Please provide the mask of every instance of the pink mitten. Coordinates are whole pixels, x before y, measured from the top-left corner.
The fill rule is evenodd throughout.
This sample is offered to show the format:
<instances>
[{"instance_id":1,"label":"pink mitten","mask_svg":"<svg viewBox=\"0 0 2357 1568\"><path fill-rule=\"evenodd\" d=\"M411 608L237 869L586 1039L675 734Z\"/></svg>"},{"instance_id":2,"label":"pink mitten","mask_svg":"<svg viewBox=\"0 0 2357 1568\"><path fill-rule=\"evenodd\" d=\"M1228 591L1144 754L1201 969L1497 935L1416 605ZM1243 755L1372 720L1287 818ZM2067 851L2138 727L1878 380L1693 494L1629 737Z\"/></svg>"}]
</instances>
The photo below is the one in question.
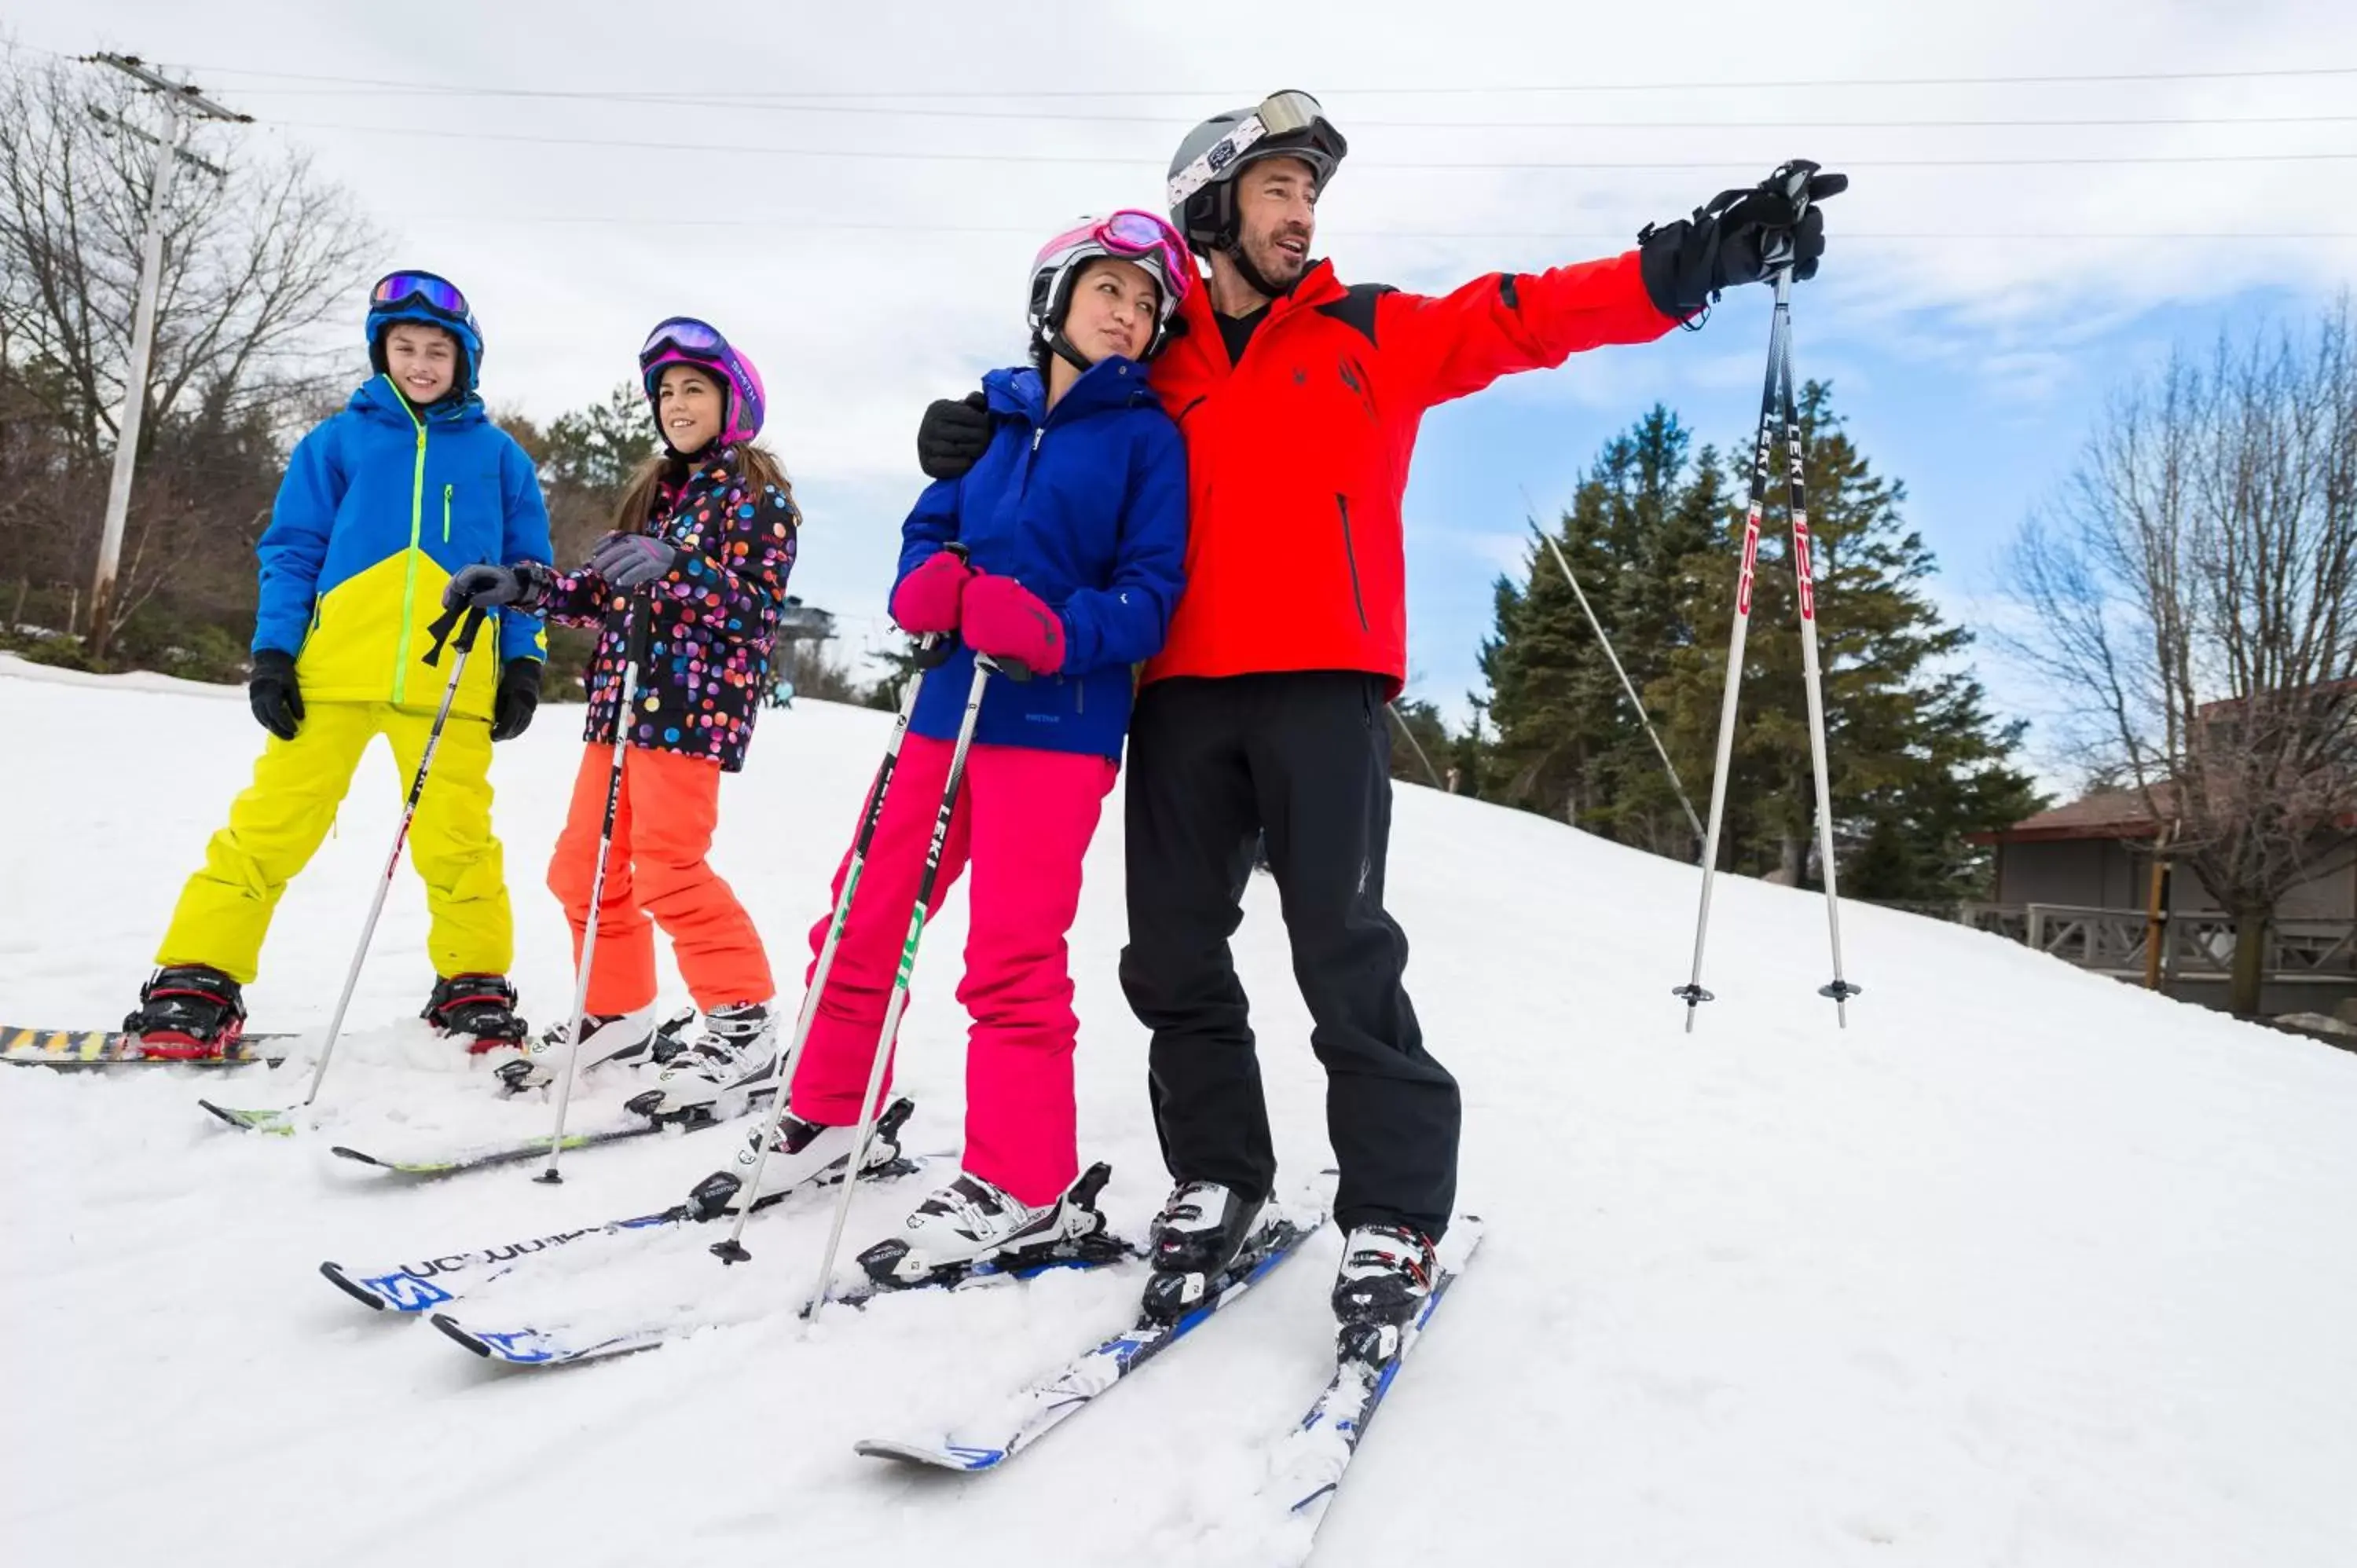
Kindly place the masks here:
<instances>
[{"instance_id":1,"label":"pink mitten","mask_svg":"<svg viewBox=\"0 0 2357 1568\"><path fill-rule=\"evenodd\" d=\"M903 578L892 595L888 608L893 618L904 630L919 636L953 631L959 625L961 595L974 571L966 563L950 550L942 550L927 558Z\"/></svg>"},{"instance_id":2,"label":"pink mitten","mask_svg":"<svg viewBox=\"0 0 2357 1568\"><path fill-rule=\"evenodd\" d=\"M1060 671L1065 656L1064 630L1059 614L1014 578L976 573L965 586L962 621L963 638L975 651L1019 663L1033 673L1049 674Z\"/></svg>"}]
</instances>

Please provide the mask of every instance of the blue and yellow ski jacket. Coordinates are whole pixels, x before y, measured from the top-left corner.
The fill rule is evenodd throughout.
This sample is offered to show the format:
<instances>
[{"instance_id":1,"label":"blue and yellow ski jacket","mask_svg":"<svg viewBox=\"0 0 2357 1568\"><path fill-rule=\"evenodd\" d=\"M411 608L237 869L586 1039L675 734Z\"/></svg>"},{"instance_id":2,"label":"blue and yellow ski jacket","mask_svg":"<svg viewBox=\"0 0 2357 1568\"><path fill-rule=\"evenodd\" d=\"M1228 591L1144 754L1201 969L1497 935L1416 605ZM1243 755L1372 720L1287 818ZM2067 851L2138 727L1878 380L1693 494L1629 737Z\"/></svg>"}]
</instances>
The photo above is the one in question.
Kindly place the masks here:
<instances>
[{"instance_id":1,"label":"blue and yellow ski jacket","mask_svg":"<svg viewBox=\"0 0 2357 1568\"><path fill-rule=\"evenodd\" d=\"M344 410L313 429L295 448L260 546L260 601L253 648L294 653L306 701L382 702L422 708L437 704L448 675L423 662L446 583L464 564L551 561L549 524L533 465L515 441L489 420L478 397L414 409L385 376L359 387ZM452 712L489 717L500 666L511 659L546 657L542 618L500 609L496 659L480 644L463 678Z\"/></svg>"}]
</instances>

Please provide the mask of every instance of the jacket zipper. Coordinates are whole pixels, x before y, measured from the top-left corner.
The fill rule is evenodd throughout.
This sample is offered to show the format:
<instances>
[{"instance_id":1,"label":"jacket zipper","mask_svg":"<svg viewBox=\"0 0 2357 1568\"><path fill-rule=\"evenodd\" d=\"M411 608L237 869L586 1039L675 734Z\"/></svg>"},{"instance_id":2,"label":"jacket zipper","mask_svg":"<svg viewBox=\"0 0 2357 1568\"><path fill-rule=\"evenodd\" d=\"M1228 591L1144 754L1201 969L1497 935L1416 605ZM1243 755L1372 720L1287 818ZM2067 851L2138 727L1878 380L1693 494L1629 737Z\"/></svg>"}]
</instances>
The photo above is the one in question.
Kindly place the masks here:
<instances>
[{"instance_id":1,"label":"jacket zipper","mask_svg":"<svg viewBox=\"0 0 2357 1568\"><path fill-rule=\"evenodd\" d=\"M1360 576L1356 562L1346 496L1338 493L1336 498L1340 519L1343 543L1356 611L1362 632L1371 631L1362 594Z\"/></svg>"},{"instance_id":2,"label":"jacket zipper","mask_svg":"<svg viewBox=\"0 0 2357 1568\"><path fill-rule=\"evenodd\" d=\"M443 488L442 542L447 544L450 541L452 503L454 485L447 482Z\"/></svg>"},{"instance_id":3,"label":"jacket zipper","mask_svg":"<svg viewBox=\"0 0 2357 1568\"><path fill-rule=\"evenodd\" d=\"M416 429L413 478L412 526L404 564L404 584L391 702L397 706L404 701L408 669L411 660L418 555L420 551L427 443L427 428L395 386L395 393Z\"/></svg>"}]
</instances>

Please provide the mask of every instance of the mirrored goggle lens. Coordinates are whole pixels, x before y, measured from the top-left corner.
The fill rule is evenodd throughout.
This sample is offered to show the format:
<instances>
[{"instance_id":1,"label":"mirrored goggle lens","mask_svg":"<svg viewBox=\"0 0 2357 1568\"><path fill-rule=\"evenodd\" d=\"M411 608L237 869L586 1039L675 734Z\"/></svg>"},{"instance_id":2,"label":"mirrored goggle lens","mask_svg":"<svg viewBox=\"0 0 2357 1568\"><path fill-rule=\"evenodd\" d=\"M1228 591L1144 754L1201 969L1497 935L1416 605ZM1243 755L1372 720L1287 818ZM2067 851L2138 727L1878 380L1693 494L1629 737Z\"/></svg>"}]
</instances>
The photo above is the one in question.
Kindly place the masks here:
<instances>
[{"instance_id":1,"label":"mirrored goggle lens","mask_svg":"<svg viewBox=\"0 0 2357 1568\"><path fill-rule=\"evenodd\" d=\"M1307 92L1290 90L1273 94L1263 102L1255 113L1268 135L1280 135L1306 130L1323 118L1322 108L1315 98Z\"/></svg>"},{"instance_id":2,"label":"mirrored goggle lens","mask_svg":"<svg viewBox=\"0 0 2357 1568\"><path fill-rule=\"evenodd\" d=\"M1106 241L1142 254L1157 247L1168 247L1176 242L1176 236L1166 225L1148 213L1126 209L1109 216L1100 231Z\"/></svg>"},{"instance_id":3,"label":"mirrored goggle lens","mask_svg":"<svg viewBox=\"0 0 2357 1568\"><path fill-rule=\"evenodd\" d=\"M692 318L673 318L659 325L650 336L640 352L641 361L653 358L667 347L694 357L707 358L717 356L726 345L721 334L706 324Z\"/></svg>"},{"instance_id":4,"label":"mirrored goggle lens","mask_svg":"<svg viewBox=\"0 0 2357 1568\"><path fill-rule=\"evenodd\" d=\"M468 314L468 301L457 287L436 275L423 273L401 272L389 274L379 282L371 296L374 306L393 306L416 300L434 309L457 317Z\"/></svg>"}]
</instances>

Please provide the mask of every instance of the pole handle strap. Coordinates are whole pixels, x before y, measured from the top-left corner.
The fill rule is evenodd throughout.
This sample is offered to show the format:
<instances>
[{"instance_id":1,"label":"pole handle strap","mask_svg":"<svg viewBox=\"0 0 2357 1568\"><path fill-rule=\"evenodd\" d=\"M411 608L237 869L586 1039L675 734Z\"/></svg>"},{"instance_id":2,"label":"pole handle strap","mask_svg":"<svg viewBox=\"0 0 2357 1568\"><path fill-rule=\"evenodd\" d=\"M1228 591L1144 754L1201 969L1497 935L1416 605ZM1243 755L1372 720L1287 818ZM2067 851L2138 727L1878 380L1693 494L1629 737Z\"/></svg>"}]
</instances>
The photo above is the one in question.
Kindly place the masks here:
<instances>
[{"instance_id":1,"label":"pole handle strap","mask_svg":"<svg viewBox=\"0 0 2357 1568\"><path fill-rule=\"evenodd\" d=\"M488 618L488 611L480 606L469 604L447 609L429 628L434 645L424 657L424 662L429 666L437 666L446 645L450 642L453 630L457 631L455 645L461 654L470 653L481 627Z\"/></svg>"}]
</instances>

